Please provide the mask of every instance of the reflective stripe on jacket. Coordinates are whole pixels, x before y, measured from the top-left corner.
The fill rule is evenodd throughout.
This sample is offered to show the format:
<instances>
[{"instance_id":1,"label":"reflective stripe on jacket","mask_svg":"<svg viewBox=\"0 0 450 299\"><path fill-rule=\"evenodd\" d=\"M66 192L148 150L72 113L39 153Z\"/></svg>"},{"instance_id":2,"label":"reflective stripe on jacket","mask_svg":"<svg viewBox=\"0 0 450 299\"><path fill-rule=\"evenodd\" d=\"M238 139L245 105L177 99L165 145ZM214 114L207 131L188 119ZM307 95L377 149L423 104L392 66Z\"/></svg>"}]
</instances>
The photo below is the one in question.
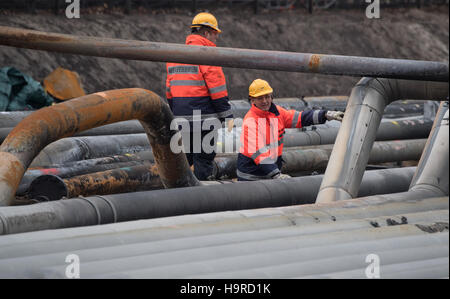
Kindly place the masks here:
<instances>
[{"instance_id":1,"label":"reflective stripe on jacket","mask_svg":"<svg viewBox=\"0 0 450 299\"><path fill-rule=\"evenodd\" d=\"M166 87L166 96L169 104L175 116L182 116L189 120L192 120L193 110L200 110L202 114L202 119L214 117L219 119L228 117L232 117L228 96L225 77L221 67L214 66L194 65L174 63L167 63L166 68L167 72ZM187 36L186 45L208 46L215 47L215 44L202 36L196 34Z\"/></svg>"},{"instance_id":2,"label":"reflective stripe on jacket","mask_svg":"<svg viewBox=\"0 0 450 299\"><path fill-rule=\"evenodd\" d=\"M286 110L279 106L272 104L269 111L263 111L253 105L244 118L242 128L240 139L241 146L237 164L237 175L242 180L250 180L269 179L279 173L282 165L283 139L285 132L285 128L300 128L311 125L324 123L326 120L326 110L314 110L304 111Z\"/></svg>"}]
</instances>

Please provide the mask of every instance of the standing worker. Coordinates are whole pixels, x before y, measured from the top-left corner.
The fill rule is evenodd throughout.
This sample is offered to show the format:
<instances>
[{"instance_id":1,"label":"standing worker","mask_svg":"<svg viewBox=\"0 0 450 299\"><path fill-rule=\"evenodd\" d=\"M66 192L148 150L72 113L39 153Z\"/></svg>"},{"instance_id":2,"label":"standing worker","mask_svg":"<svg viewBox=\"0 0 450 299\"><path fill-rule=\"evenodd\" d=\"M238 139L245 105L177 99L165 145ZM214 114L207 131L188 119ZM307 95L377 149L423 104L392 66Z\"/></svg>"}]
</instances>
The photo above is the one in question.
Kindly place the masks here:
<instances>
[{"instance_id":1,"label":"standing worker","mask_svg":"<svg viewBox=\"0 0 450 299\"><path fill-rule=\"evenodd\" d=\"M217 66L194 65L175 63L167 63L166 96L170 107L173 113L176 117L188 119L190 123L190 129L188 133L182 131L183 141L184 144L189 143L184 149L190 166L194 165L194 174L200 180L209 180L214 179L213 175L213 161L216 154L214 151L210 152L205 151L202 145L205 135L212 136L208 133L218 133L208 128L203 128L204 119L218 118L222 123L227 118L232 118L231 107L229 101L225 77L222 68ZM196 15L192 21L191 30L191 34L186 37L186 45L215 47L220 31L216 18L212 14L203 12ZM193 125L194 118L194 114L201 114L201 122L200 126ZM210 146L215 147L216 136L208 141ZM201 134L201 138L193 138L196 133ZM196 126L201 129L195 130Z\"/></svg>"},{"instance_id":2,"label":"standing worker","mask_svg":"<svg viewBox=\"0 0 450 299\"><path fill-rule=\"evenodd\" d=\"M327 120L335 120L342 121L344 113L340 111L312 110L306 111L285 110L285 109L272 103L273 99L273 90L267 81L260 79L255 79L249 87L249 100L251 104L251 108L244 118L240 140L241 144L237 164L237 175L239 181L252 181L264 179L283 179L291 177L281 173L283 145L283 137L285 133L285 128L300 128L316 124L323 124Z\"/></svg>"}]
</instances>

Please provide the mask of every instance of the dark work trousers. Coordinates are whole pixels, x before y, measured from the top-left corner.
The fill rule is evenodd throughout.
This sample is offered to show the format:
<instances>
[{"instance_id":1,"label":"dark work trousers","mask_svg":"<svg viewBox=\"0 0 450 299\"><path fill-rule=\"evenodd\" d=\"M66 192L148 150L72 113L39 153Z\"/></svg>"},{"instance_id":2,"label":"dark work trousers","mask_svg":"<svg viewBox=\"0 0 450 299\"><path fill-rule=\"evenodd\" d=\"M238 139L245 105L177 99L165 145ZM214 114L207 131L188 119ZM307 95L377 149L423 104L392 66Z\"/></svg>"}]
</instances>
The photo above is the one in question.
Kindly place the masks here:
<instances>
[{"instance_id":1,"label":"dark work trousers","mask_svg":"<svg viewBox=\"0 0 450 299\"><path fill-rule=\"evenodd\" d=\"M182 142L185 146L185 151L188 162L190 166L194 165L194 174L198 180L203 180L214 179L213 174L213 161L216 155L215 151L210 152L200 144L199 145L199 140L194 140L194 132L190 131L188 132L182 133L183 140L187 140L189 137L189 152L186 142ZM210 131L201 131L201 135L198 133L201 138L202 144L205 137L206 136L205 142L210 146L215 148L215 143L217 139L217 131L208 130ZM208 133L214 134L214 138L210 138L211 134ZM207 136L205 135L210 134Z\"/></svg>"}]
</instances>

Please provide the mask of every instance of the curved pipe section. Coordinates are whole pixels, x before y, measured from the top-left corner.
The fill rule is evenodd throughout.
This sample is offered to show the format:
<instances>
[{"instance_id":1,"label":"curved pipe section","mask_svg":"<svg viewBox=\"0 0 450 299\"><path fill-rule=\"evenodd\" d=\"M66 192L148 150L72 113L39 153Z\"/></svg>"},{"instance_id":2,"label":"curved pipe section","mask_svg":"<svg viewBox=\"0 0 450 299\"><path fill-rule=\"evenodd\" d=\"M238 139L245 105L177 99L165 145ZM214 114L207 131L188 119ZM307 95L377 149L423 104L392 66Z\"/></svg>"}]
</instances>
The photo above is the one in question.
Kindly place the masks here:
<instances>
[{"instance_id":1,"label":"curved pipe section","mask_svg":"<svg viewBox=\"0 0 450 299\"><path fill-rule=\"evenodd\" d=\"M317 198L315 203L320 203L355 198L357 195L363 174L368 162L369 157L381 120L385 107L391 102L402 99L445 100L448 96L448 83L444 83L420 81L412 81L378 78L363 78L352 90L346 109L346 113L338 134Z\"/></svg>"},{"instance_id":2,"label":"curved pipe section","mask_svg":"<svg viewBox=\"0 0 450 299\"><path fill-rule=\"evenodd\" d=\"M150 91L142 89L121 89L95 93L38 110L19 123L0 146L0 205L10 205L24 173L34 158L46 145L63 137L71 136L77 132L115 122L133 119L139 119L149 139L161 179L166 188L194 186L200 184L191 171L188 164L184 153L174 154L170 148L170 139L177 132L169 129L173 116L168 105L163 102L159 96Z\"/></svg>"},{"instance_id":3,"label":"curved pipe section","mask_svg":"<svg viewBox=\"0 0 450 299\"><path fill-rule=\"evenodd\" d=\"M0 26L0 44L10 46L91 56L163 62L172 62L229 67L326 74L333 75L363 76L440 81L449 81L449 71L448 64L439 62L410 60L377 58L288 52L214 47L192 46L177 44L116 39L95 37L86 37L52 33Z\"/></svg>"},{"instance_id":4,"label":"curved pipe section","mask_svg":"<svg viewBox=\"0 0 450 299\"><path fill-rule=\"evenodd\" d=\"M449 193L449 102L442 102L436 116L434 124L418 165L416 172L414 176L409 190L412 191L420 189L433 189L437 194L448 195Z\"/></svg>"}]
</instances>

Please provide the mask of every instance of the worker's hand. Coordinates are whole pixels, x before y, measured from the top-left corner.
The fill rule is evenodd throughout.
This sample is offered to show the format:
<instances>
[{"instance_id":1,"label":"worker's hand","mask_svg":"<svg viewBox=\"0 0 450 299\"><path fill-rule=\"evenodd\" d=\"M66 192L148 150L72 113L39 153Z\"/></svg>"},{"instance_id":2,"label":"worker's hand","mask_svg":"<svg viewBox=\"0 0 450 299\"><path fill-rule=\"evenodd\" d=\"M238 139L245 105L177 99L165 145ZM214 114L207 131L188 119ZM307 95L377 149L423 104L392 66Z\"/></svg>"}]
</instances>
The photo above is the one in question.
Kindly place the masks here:
<instances>
[{"instance_id":1,"label":"worker's hand","mask_svg":"<svg viewBox=\"0 0 450 299\"><path fill-rule=\"evenodd\" d=\"M273 178L274 179L287 179L292 177L286 174L280 173L276 174Z\"/></svg>"},{"instance_id":2,"label":"worker's hand","mask_svg":"<svg viewBox=\"0 0 450 299\"><path fill-rule=\"evenodd\" d=\"M228 132L231 132L233 128L234 124L234 119L232 118L228 121L227 126Z\"/></svg>"},{"instance_id":3,"label":"worker's hand","mask_svg":"<svg viewBox=\"0 0 450 299\"><path fill-rule=\"evenodd\" d=\"M344 112L340 111L327 111L326 116L326 118L328 121L333 120L342 121L344 116Z\"/></svg>"}]
</instances>

